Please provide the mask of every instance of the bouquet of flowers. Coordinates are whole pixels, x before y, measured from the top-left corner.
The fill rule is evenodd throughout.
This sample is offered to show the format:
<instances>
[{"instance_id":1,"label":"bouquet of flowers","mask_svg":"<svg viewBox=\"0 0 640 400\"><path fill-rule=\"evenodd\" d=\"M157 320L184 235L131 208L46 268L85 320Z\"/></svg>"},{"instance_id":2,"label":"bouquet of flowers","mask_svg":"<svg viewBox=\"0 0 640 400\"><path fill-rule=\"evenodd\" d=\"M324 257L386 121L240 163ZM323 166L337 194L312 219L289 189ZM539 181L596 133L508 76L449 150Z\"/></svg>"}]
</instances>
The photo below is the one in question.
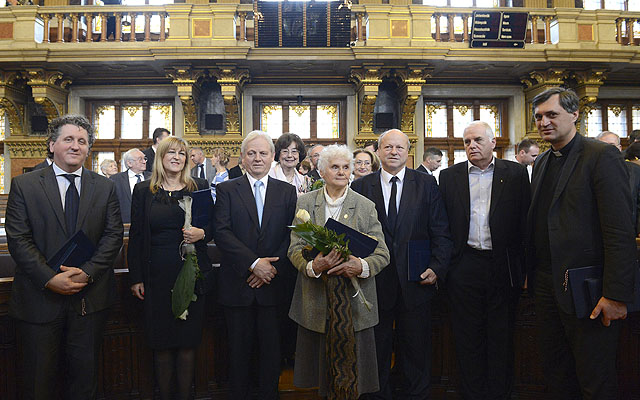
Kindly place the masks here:
<instances>
[{"instance_id":1,"label":"bouquet of flowers","mask_svg":"<svg viewBox=\"0 0 640 400\"><path fill-rule=\"evenodd\" d=\"M348 240L344 241L345 234L338 234L334 231L325 227L314 224L310 222L310 216L307 210L299 209L296 215L296 219L302 222L300 224L289 226L289 228L305 241L308 245L325 255L334 249L338 252L344 261L348 260L351 253L348 247ZM361 289L357 277L351 277L350 280L356 292L353 297L358 296L360 300L366 307L371 312L372 305L365 297Z\"/></svg>"},{"instance_id":2,"label":"bouquet of flowers","mask_svg":"<svg viewBox=\"0 0 640 400\"><path fill-rule=\"evenodd\" d=\"M198 264L195 246L194 244L181 242L179 250L184 263L174 285L172 292L172 311L175 318L186 320L188 315L188 307L190 302L198 300L195 292L195 287L196 279L202 278ZM180 206L185 212L185 218L184 229L191 229L191 213L192 197L186 196L178 201Z\"/></svg>"}]
</instances>

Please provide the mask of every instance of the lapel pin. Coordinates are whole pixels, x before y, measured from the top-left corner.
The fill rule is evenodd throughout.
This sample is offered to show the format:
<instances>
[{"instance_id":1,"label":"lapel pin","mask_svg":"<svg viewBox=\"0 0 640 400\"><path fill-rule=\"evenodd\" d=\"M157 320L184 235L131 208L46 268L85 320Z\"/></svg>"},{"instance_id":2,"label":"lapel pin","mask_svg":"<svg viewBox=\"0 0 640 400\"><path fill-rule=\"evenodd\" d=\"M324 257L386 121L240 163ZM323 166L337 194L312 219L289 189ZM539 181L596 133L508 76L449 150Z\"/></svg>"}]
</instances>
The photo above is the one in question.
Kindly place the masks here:
<instances>
[{"instance_id":1,"label":"lapel pin","mask_svg":"<svg viewBox=\"0 0 640 400\"><path fill-rule=\"evenodd\" d=\"M499 181L502 183L505 181L502 179Z\"/></svg>"},{"instance_id":2,"label":"lapel pin","mask_svg":"<svg viewBox=\"0 0 640 400\"><path fill-rule=\"evenodd\" d=\"M344 214L343 218L346 219L348 218L348 214Z\"/></svg>"}]
</instances>

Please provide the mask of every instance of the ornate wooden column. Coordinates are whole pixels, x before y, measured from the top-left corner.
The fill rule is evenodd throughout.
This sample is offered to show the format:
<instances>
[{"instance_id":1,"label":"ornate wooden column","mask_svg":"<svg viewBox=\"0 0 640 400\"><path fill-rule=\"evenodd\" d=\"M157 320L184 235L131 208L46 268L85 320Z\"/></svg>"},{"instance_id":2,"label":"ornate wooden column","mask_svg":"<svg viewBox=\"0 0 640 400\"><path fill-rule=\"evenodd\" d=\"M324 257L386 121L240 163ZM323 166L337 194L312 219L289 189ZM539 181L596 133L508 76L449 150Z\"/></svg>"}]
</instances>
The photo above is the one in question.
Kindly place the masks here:
<instances>
[{"instance_id":1,"label":"ornate wooden column","mask_svg":"<svg viewBox=\"0 0 640 400\"><path fill-rule=\"evenodd\" d=\"M233 64L224 65L222 64L212 70L212 75L217 78L217 83L220 85L225 107L226 135L231 135L239 137L243 136L242 127L241 102L241 90L244 85L249 79L249 73L248 69L238 68Z\"/></svg>"},{"instance_id":2,"label":"ornate wooden column","mask_svg":"<svg viewBox=\"0 0 640 400\"><path fill-rule=\"evenodd\" d=\"M540 137L536 128L532 110L532 100L539 94L550 88L564 85L566 79L568 75L567 71L561 68L550 68L546 70L535 70L529 73L529 76L521 78L521 82L525 85L524 89L526 106L526 131L524 135L520 136L516 132L516 140L519 141L524 137L534 139L540 142Z\"/></svg>"},{"instance_id":3,"label":"ornate wooden column","mask_svg":"<svg viewBox=\"0 0 640 400\"><path fill-rule=\"evenodd\" d=\"M177 88L178 94L183 107L184 119L184 134L185 138L192 136L199 135L198 120L198 107L197 107L200 91L201 78L204 76L204 70L194 69L190 66L180 66L165 70L168 77L172 79Z\"/></svg>"},{"instance_id":4,"label":"ornate wooden column","mask_svg":"<svg viewBox=\"0 0 640 400\"><path fill-rule=\"evenodd\" d=\"M584 128L586 119L591 109L591 105L597 101L600 86L603 84L606 77L606 70L604 69L594 68L586 70L573 72L573 76L577 82L576 93L580 99L579 106L580 115L577 124L577 128L578 132L584 135L586 132Z\"/></svg>"},{"instance_id":5,"label":"ornate wooden column","mask_svg":"<svg viewBox=\"0 0 640 400\"><path fill-rule=\"evenodd\" d=\"M382 68L382 64L365 64L361 67L352 68L350 76L350 80L356 85L356 89L358 101L358 132L354 140L359 147L365 143L372 140L377 140L378 136L373 132L374 124L374 108L378 93L378 88L384 77L390 70Z\"/></svg>"},{"instance_id":6,"label":"ornate wooden column","mask_svg":"<svg viewBox=\"0 0 640 400\"><path fill-rule=\"evenodd\" d=\"M71 79L64 76L62 72L42 69L28 69L24 74L27 80L27 84L31 87L33 97L35 102L42 105L49 121L67 113L67 103L68 93L67 86L71 83Z\"/></svg>"}]
</instances>

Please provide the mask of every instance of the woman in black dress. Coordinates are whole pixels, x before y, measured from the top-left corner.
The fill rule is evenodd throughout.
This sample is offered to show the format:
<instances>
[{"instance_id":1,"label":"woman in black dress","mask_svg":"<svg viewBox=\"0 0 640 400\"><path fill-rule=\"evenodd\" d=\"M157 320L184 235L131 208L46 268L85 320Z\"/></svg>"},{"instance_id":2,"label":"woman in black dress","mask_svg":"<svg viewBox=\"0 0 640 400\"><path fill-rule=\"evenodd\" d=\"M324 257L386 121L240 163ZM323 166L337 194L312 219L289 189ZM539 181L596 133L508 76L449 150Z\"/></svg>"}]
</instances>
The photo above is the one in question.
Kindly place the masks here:
<instances>
[{"instance_id":1,"label":"woman in black dress","mask_svg":"<svg viewBox=\"0 0 640 400\"><path fill-rule=\"evenodd\" d=\"M128 251L128 263L133 295L144 301L144 318L146 335L149 346L154 350L154 370L162 399L170 399L172 387L177 387L175 399L188 399L194 376L195 351L201 339L205 305L203 281L196 282L197 301L189 303L187 320L177 319L172 315L171 300L171 291L183 264L179 251L181 242L193 243L196 248L199 267L204 275L211 270L211 263L207 255L207 242L211 240L213 232L211 221L207 227L193 227L187 230L183 229L185 212L178 205L178 200L196 190L209 188L206 180L191 177L187 157L189 153L188 144L181 138L169 137L158 144L151 179L137 184L132 194L132 212Z\"/></svg>"}]
</instances>

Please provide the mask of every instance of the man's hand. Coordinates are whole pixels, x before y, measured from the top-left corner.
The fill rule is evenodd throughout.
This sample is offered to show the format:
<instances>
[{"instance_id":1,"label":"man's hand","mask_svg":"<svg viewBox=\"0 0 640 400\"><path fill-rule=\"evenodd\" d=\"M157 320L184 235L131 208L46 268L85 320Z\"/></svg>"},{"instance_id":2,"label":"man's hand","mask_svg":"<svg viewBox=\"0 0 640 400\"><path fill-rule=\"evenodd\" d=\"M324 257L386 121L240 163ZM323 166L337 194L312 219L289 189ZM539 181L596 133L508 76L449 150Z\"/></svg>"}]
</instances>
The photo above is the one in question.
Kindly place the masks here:
<instances>
[{"instance_id":1,"label":"man's hand","mask_svg":"<svg viewBox=\"0 0 640 400\"><path fill-rule=\"evenodd\" d=\"M251 288L257 288L255 289L262 287L265 283L263 280L258 277L253 273L252 272L247 280L247 282Z\"/></svg>"},{"instance_id":2,"label":"man's hand","mask_svg":"<svg viewBox=\"0 0 640 400\"><path fill-rule=\"evenodd\" d=\"M436 274L431 268L427 268L420 276L422 279L420 282L421 285L431 285L437 282L437 276Z\"/></svg>"},{"instance_id":3,"label":"man's hand","mask_svg":"<svg viewBox=\"0 0 640 400\"><path fill-rule=\"evenodd\" d=\"M144 300L144 286L143 282L141 282L135 284L131 286L131 290L133 295L141 300Z\"/></svg>"},{"instance_id":4,"label":"man's hand","mask_svg":"<svg viewBox=\"0 0 640 400\"><path fill-rule=\"evenodd\" d=\"M316 256L312 263L312 267L316 275L318 275L323 272L329 270L342 262L340 254L334 249L329 253L325 257L321 252Z\"/></svg>"},{"instance_id":5,"label":"man's hand","mask_svg":"<svg viewBox=\"0 0 640 400\"><path fill-rule=\"evenodd\" d=\"M60 269L62 272L57 274L46 283L45 287L56 293L64 295L70 295L80 292L87 284L88 277L80 268L61 266Z\"/></svg>"},{"instance_id":6,"label":"man's hand","mask_svg":"<svg viewBox=\"0 0 640 400\"><path fill-rule=\"evenodd\" d=\"M274 278L277 273L276 267L273 267L271 263L279 260L279 257L264 257L259 259L254 268L251 275L254 275L258 278L264 283L269 284L272 278ZM248 284L252 278L251 276L247 280Z\"/></svg>"},{"instance_id":7,"label":"man's hand","mask_svg":"<svg viewBox=\"0 0 640 400\"><path fill-rule=\"evenodd\" d=\"M326 274L335 275L341 275L349 278L359 276L362 272L362 264L359 258L358 258L350 254L349 260L338 265L330 269Z\"/></svg>"},{"instance_id":8,"label":"man's hand","mask_svg":"<svg viewBox=\"0 0 640 400\"><path fill-rule=\"evenodd\" d=\"M600 314L602 324L607 327L610 326L610 322L614 320L622 319L626 319L627 315L627 307L625 303L620 302L603 297L601 297L598 303L590 315L590 319L596 319Z\"/></svg>"}]
</instances>

